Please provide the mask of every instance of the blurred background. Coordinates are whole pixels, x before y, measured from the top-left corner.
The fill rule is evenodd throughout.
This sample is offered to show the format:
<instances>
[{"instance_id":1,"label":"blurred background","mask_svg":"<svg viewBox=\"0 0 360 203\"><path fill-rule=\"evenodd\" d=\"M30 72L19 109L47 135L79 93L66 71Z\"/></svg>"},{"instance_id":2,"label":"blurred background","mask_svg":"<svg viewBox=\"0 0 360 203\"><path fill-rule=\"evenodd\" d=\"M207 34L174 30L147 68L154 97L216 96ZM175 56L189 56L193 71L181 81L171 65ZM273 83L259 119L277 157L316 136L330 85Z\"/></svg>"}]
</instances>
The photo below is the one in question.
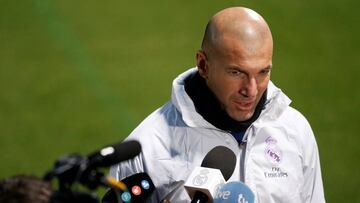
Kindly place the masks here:
<instances>
[{"instance_id":1,"label":"blurred background","mask_svg":"<svg viewBox=\"0 0 360 203\"><path fill-rule=\"evenodd\" d=\"M195 65L195 53L200 46L204 28L210 17L219 10L231 6L244 6L252 8L262 14L272 29L274 40L274 51L272 79L293 101L292 105L303 113L311 123L316 136L320 152L324 185L327 202L360 202L360 163L360 124L359 114L360 95L359 86L360 64L359 60L360 28L359 0L315 0L309 1L287 0L266 1L258 0L209 1L203 0L131 1L110 0L106 1L34 0L0 0L0 178L22 173L42 176L59 156L75 152L86 154L106 145L120 141L128 135L136 125L155 109L163 105L170 97L172 80L180 73Z\"/></svg>"}]
</instances>

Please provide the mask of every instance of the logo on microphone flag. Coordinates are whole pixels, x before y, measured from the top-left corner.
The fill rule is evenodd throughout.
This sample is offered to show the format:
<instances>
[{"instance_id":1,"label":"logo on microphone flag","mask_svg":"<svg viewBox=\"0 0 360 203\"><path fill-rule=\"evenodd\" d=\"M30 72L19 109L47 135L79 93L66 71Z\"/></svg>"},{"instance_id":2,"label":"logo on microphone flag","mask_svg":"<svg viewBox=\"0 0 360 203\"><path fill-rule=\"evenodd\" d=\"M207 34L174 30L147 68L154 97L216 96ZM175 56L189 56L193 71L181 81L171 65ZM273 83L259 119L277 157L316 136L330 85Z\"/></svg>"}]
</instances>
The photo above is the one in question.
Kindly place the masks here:
<instances>
[{"instance_id":1,"label":"logo on microphone flag","mask_svg":"<svg viewBox=\"0 0 360 203\"><path fill-rule=\"evenodd\" d=\"M221 172L219 169L210 168L202 167L195 167L185 183L184 186L191 199L193 199L195 192L201 192L208 196L210 201L212 202L213 198L218 190L219 190L219 187L225 183L225 181Z\"/></svg>"},{"instance_id":2,"label":"logo on microphone flag","mask_svg":"<svg viewBox=\"0 0 360 203\"><path fill-rule=\"evenodd\" d=\"M207 169L203 169L201 170L200 170L199 174L195 176L193 180L193 184L196 186L200 186L206 184L206 183L208 179L209 170Z\"/></svg>"},{"instance_id":3,"label":"logo on microphone flag","mask_svg":"<svg viewBox=\"0 0 360 203\"><path fill-rule=\"evenodd\" d=\"M229 182L225 184L218 190L218 191L214 198L214 203L227 203L231 202L236 203L254 203L254 194L249 187L244 184L240 182Z\"/></svg>"}]
</instances>

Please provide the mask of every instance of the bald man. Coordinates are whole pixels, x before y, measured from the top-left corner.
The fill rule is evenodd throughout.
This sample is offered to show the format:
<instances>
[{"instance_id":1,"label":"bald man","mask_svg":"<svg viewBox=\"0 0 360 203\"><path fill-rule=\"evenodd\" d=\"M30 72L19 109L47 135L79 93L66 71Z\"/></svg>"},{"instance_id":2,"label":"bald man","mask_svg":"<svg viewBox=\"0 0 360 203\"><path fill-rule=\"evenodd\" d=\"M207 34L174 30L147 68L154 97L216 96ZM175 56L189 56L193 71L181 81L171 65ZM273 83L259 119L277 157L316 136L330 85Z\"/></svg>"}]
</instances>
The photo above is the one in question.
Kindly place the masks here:
<instances>
[{"instance_id":1,"label":"bald man","mask_svg":"<svg viewBox=\"0 0 360 203\"><path fill-rule=\"evenodd\" d=\"M220 145L231 149L237 157L235 169L229 181L241 181L248 185L254 193L256 202L271 203L318 203L325 202L321 174L317 145L311 128L306 119L296 110L289 106L291 100L269 80L272 67L273 40L269 27L263 18L253 10L241 7L223 9L210 20L206 28L201 48L196 55L197 67L188 70L178 76L173 83L171 100L147 117L131 134L127 139L138 140L142 145L142 153L133 160L123 163L111 169L111 174L119 180L134 173L148 172L158 190L150 202L159 202L166 199L174 203L191 202L183 186L184 182L195 167L200 166L205 155L213 148Z\"/></svg>"}]
</instances>

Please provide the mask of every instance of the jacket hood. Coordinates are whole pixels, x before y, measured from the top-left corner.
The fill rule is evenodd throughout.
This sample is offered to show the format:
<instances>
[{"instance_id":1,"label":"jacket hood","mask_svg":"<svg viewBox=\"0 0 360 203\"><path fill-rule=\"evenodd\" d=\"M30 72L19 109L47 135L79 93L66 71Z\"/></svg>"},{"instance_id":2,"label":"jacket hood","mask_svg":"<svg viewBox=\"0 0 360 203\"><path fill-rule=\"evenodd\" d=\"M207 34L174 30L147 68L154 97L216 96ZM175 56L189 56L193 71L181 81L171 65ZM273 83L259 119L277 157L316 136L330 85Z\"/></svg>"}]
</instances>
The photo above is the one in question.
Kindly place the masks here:
<instances>
[{"instance_id":1,"label":"jacket hood","mask_svg":"<svg viewBox=\"0 0 360 203\"><path fill-rule=\"evenodd\" d=\"M171 99L176 108L180 113L184 121L188 126L193 127L212 128L217 129L217 128L205 120L196 110L193 102L185 90L185 79L193 75L197 72L197 66L184 72L174 79L172 86L172 94ZM289 105L291 101L285 94L270 81L268 85L267 96L264 108L261 113L257 121L265 121L274 120L279 117L282 113Z\"/></svg>"}]
</instances>

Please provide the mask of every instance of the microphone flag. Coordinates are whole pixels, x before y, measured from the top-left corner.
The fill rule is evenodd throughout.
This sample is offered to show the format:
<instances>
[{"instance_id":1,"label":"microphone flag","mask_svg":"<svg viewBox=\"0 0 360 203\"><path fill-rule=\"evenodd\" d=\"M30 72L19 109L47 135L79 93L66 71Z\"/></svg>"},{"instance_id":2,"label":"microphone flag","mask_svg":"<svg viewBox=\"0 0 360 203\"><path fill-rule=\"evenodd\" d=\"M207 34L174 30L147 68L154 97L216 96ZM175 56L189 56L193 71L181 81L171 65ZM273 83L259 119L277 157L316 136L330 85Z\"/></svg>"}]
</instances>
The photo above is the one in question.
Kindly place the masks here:
<instances>
[{"instance_id":1,"label":"microphone flag","mask_svg":"<svg viewBox=\"0 0 360 203\"><path fill-rule=\"evenodd\" d=\"M218 169L202 167L196 167L190 175L184 185L191 199L193 199L195 194L195 192L201 192L205 194L209 197L209 201L212 201L212 197L214 197L217 191L225 182L225 180L220 170Z\"/></svg>"},{"instance_id":2,"label":"microphone flag","mask_svg":"<svg viewBox=\"0 0 360 203\"><path fill-rule=\"evenodd\" d=\"M219 189L214 197L214 203L254 203L254 194L250 188L243 183L236 181L232 181L234 182L229 182L225 184Z\"/></svg>"}]
</instances>

